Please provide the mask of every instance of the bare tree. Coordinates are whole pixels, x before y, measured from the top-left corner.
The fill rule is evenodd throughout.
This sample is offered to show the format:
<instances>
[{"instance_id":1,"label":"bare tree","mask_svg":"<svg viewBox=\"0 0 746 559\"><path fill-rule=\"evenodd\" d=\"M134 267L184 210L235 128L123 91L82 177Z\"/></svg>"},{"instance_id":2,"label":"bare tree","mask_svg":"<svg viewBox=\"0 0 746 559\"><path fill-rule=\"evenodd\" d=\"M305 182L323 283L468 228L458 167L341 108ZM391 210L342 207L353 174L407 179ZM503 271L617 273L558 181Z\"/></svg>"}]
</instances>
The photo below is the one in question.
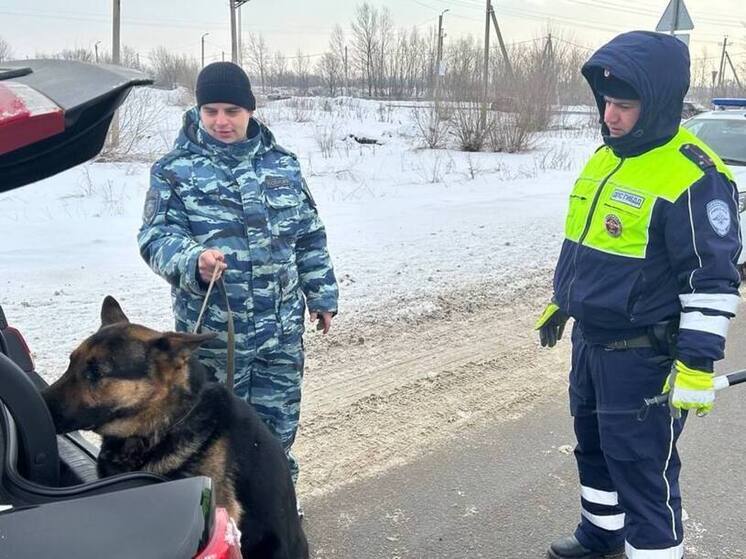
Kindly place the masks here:
<instances>
[{"instance_id":1,"label":"bare tree","mask_svg":"<svg viewBox=\"0 0 746 559\"><path fill-rule=\"evenodd\" d=\"M472 36L468 36L457 41L443 54L449 71L441 82L447 97L454 101L477 101L481 95L482 57L482 48L477 44Z\"/></svg>"},{"instance_id":2,"label":"bare tree","mask_svg":"<svg viewBox=\"0 0 746 559\"><path fill-rule=\"evenodd\" d=\"M710 57L708 49L705 45L700 52L700 56L692 59L690 95L698 101L706 105L711 97L714 84L713 72L716 64L719 60L719 57Z\"/></svg>"},{"instance_id":3,"label":"bare tree","mask_svg":"<svg viewBox=\"0 0 746 559\"><path fill-rule=\"evenodd\" d=\"M13 55L12 50L9 43L0 36L0 61L9 60L11 59Z\"/></svg>"},{"instance_id":4,"label":"bare tree","mask_svg":"<svg viewBox=\"0 0 746 559\"><path fill-rule=\"evenodd\" d=\"M193 91L195 86L197 76L200 70L200 63L195 58L184 55L171 54L165 46L160 46L153 50L149 56L155 80L155 85L168 88L174 88L179 85L186 87Z\"/></svg>"},{"instance_id":5,"label":"bare tree","mask_svg":"<svg viewBox=\"0 0 746 559\"><path fill-rule=\"evenodd\" d=\"M336 94L337 88L340 81L340 66L339 61L334 54L330 52L326 52L322 56L317 65L316 70L320 76L323 83L327 89L329 96L334 97Z\"/></svg>"},{"instance_id":6,"label":"bare tree","mask_svg":"<svg viewBox=\"0 0 746 559\"><path fill-rule=\"evenodd\" d=\"M349 86L348 81L348 75L345 73L347 69L345 66L345 53L346 41L343 29L338 23L333 28L329 43L329 51L339 65L339 82L343 85L346 90Z\"/></svg>"},{"instance_id":7,"label":"bare tree","mask_svg":"<svg viewBox=\"0 0 746 559\"><path fill-rule=\"evenodd\" d=\"M373 93L376 54L378 50L378 23L379 19L378 10L366 2L356 7L352 28L352 49L356 65L360 71L367 86L369 98Z\"/></svg>"},{"instance_id":8,"label":"bare tree","mask_svg":"<svg viewBox=\"0 0 746 559\"><path fill-rule=\"evenodd\" d=\"M270 58L269 49L263 36L252 33L249 34L248 46L244 47L248 50L248 58L258 71L260 76L262 91L266 91L266 83L265 81Z\"/></svg>"},{"instance_id":9,"label":"bare tree","mask_svg":"<svg viewBox=\"0 0 746 559\"><path fill-rule=\"evenodd\" d=\"M94 54L89 49L81 48L76 48L74 49L64 49L56 53L40 53L38 52L34 55L38 58L69 60L90 63L94 62Z\"/></svg>"},{"instance_id":10,"label":"bare tree","mask_svg":"<svg viewBox=\"0 0 746 559\"><path fill-rule=\"evenodd\" d=\"M303 54L302 50L298 49L295 57L293 63L294 70L296 75L298 85L302 94L307 94L309 85L310 77L309 58Z\"/></svg>"},{"instance_id":11,"label":"bare tree","mask_svg":"<svg viewBox=\"0 0 746 559\"><path fill-rule=\"evenodd\" d=\"M445 144L446 138L450 130L450 124L448 120L442 118L444 111L443 107L436 101L431 107L417 107L412 109L412 118L415 124L418 138L424 142L425 146L431 149L442 148Z\"/></svg>"},{"instance_id":12,"label":"bare tree","mask_svg":"<svg viewBox=\"0 0 746 559\"><path fill-rule=\"evenodd\" d=\"M100 155L100 160L152 160L154 153L164 147L161 145L154 145L150 140L156 136L158 126L162 121L162 115L164 111L164 105L158 101L155 89L148 87L144 87L132 92L118 111L119 117L120 134L118 143L113 145L109 136Z\"/></svg>"},{"instance_id":13,"label":"bare tree","mask_svg":"<svg viewBox=\"0 0 746 559\"><path fill-rule=\"evenodd\" d=\"M387 88L388 69L387 60L393 36L393 24L389 7L383 6L378 14L378 23L376 31L378 36L376 48L375 70L376 72L376 91L377 95L382 95Z\"/></svg>"},{"instance_id":14,"label":"bare tree","mask_svg":"<svg viewBox=\"0 0 746 559\"><path fill-rule=\"evenodd\" d=\"M415 97L419 97L427 91L431 91L433 87L433 71L435 67L436 54L437 32L435 28L431 28L427 35L422 38L418 33L417 28L413 28L410 34L408 50L413 57L412 64L413 66L410 77L410 89Z\"/></svg>"},{"instance_id":15,"label":"bare tree","mask_svg":"<svg viewBox=\"0 0 746 559\"><path fill-rule=\"evenodd\" d=\"M274 55L270 66L271 70L270 72L274 86L284 85L288 72L288 64L287 59L281 51L277 51Z\"/></svg>"},{"instance_id":16,"label":"bare tree","mask_svg":"<svg viewBox=\"0 0 746 559\"><path fill-rule=\"evenodd\" d=\"M131 68L137 69L145 72L147 69L143 61L141 61L138 53L131 47L126 45L125 45L121 47L120 58L120 65ZM104 64L112 64L113 62L111 54L108 50L99 49L98 62ZM95 62L95 54L93 59Z\"/></svg>"}]
</instances>

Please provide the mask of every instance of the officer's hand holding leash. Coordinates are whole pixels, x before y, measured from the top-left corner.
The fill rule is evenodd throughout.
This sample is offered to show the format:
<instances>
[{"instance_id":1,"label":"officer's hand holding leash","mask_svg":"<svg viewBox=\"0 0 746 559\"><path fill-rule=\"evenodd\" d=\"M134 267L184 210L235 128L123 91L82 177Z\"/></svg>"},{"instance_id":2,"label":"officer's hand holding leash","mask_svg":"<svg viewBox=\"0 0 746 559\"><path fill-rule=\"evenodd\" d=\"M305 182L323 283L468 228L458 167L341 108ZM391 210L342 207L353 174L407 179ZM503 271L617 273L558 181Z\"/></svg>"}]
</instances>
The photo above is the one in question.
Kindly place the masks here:
<instances>
[{"instance_id":1,"label":"officer's hand holding leash","mask_svg":"<svg viewBox=\"0 0 746 559\"><path fill-rule=\"evenodd\" d=\"M539 331L541 346L553 347L561 339L566 323L569 318L553 301L545 309L537 321L534 329Z\"/></svg>"},{"instance_id":2,"label":"officer's hand holding leash","mask_svg":"<svg viewBox=\"0 0 746 559\"><path fill-rule=\"evenodd\" d=\"M199 277L206 285L210 282L213 275L213 271L217 269L216 279L220 277L222 273L227 267L224 256L221 251L214 249L208 249L201 253L198 259L198 269Z\"/></svg>"}]
</instances>

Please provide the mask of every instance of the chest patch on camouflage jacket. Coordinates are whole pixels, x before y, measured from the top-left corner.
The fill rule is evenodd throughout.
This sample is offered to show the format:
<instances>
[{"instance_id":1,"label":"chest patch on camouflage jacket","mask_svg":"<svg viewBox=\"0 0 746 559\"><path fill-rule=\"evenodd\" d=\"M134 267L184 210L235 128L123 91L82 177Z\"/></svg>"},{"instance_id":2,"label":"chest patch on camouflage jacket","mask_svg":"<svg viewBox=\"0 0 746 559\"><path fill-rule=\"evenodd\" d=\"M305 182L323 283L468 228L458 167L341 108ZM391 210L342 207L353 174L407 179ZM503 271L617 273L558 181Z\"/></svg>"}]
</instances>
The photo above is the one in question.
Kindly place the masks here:
<instances>
[{"instance_id":1,"label":"chest patch on camouflage jacket","mask_svg":"<svg viewBox=\"0 0 746 559\"><path fill-rule=\"evenodd\" d=\"M275 176L270 175L265 177L263 183L265 187L272 188L288 187L291 185L290 181L287 177Z\"/></svg>"}]
</instances>

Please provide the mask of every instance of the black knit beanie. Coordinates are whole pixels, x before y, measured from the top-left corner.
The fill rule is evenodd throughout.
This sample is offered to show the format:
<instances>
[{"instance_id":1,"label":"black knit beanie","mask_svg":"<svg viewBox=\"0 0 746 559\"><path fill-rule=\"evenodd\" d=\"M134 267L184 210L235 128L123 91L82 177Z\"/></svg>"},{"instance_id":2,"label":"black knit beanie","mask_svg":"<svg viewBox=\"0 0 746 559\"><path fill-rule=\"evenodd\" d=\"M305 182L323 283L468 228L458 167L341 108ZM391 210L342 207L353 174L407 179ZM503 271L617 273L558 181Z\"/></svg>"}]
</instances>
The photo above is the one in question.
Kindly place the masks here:
<instances>
[{"instance_id":1,"label":"black knit beanie","mask_svg":"<svg viewBox=\"0 0 746 559\"><path fill-rule=\"evenodd\" d=\"M594 88L599 95L610 97L615 99L628 100L640 100L640 95L633 86L613 75L606 69L602 70L598 68L595 75L594 82Z\"/></svg>"},{"instance_id":2,"label":"black knit beanie","mask_svg":"<svg viewBox=\"0 0 746 559\"><path fill-rule=\"evenodd\" d=\"M204 67L198 75L196 85L196 97L198 107L210 103L230 103L253 111L256 107L256 101L251 89L251 85L248 77L241 67L230 62L215 62Z\"/></svg>"}]
</instances>

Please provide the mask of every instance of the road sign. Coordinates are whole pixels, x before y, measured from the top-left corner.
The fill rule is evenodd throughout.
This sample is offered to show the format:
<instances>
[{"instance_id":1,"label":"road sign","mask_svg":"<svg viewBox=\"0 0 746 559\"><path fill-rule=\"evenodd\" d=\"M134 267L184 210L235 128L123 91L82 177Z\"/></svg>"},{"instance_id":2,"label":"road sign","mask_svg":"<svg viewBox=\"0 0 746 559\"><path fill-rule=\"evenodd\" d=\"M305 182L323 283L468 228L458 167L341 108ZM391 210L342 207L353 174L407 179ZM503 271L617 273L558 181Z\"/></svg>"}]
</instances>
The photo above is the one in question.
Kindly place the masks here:
<instances>
[{"instance_id":1,"label":"road sign","mask_svg":"<svg viewBox=\"0 0 746 559\"><path fill-rule=\"evenodd\" d=\"M682 30L690 30L694 29L694 25L683 0L670 0L670 1L664 13L656 27L656 31L661 32L670 32Z\"/></svg>"}]
</instances>

